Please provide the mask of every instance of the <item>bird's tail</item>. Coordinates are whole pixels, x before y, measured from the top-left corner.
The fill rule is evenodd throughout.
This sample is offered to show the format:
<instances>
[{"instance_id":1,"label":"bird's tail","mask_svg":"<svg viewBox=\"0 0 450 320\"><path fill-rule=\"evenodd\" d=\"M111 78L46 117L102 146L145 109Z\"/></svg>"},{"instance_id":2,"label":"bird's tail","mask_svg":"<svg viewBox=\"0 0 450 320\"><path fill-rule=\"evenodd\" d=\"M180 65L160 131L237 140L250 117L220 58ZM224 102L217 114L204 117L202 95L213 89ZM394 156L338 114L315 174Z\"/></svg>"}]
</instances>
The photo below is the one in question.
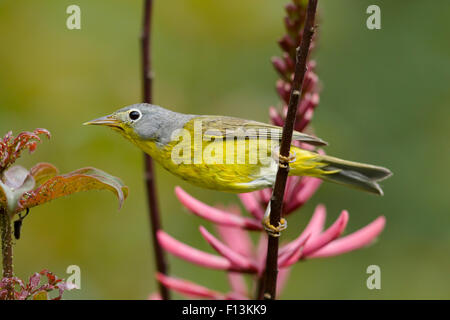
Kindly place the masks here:
<instances>
[{"instance_id":1,"label":"bird's tail","mask_svg":"<svg viewBox=\"0 0 450 320\"><path fill-rule=\"evenodd\" d=\"M344 160L326 155L322 155L312 152L295 148L296 156L296 160L290 165L291 169L289 174L300 176L304 175L317 177L322 179L380 195L383 195L383 191L377 182L385 179L392 175L390 170L383 167ZM297 153L300 152L299 157Z\"/></svg>"}]
</instances>

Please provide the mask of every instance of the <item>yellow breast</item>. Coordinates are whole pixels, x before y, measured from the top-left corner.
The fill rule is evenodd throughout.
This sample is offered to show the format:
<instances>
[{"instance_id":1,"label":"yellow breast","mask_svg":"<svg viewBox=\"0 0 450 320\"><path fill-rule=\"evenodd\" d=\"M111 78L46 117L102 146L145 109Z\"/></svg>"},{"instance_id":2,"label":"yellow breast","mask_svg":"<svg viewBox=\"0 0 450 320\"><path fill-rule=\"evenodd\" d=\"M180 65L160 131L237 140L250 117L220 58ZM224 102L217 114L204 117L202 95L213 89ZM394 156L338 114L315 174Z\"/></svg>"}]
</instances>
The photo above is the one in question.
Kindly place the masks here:
<instances>
[{"instance_id":1,"label":"yellow breast","mask_svg":"<svg viewBox=\"0 0 450 320\"><path fill-rule=\"evenodd\" d=\"M259 153L266 151L267 147L261 148L261 144L255 144L248 140L228 140L214 139L210 141L204 141L195 143L194 139L181 139L159 147L155 142L130 139L135 144L169 171L183 179L200 187L222 191L242 193L269 187L273 184L277 169L275 161L270 156L270 152L260 157ZM266 159L263 163L260 159Z\"/></svg>"}]
</instances>

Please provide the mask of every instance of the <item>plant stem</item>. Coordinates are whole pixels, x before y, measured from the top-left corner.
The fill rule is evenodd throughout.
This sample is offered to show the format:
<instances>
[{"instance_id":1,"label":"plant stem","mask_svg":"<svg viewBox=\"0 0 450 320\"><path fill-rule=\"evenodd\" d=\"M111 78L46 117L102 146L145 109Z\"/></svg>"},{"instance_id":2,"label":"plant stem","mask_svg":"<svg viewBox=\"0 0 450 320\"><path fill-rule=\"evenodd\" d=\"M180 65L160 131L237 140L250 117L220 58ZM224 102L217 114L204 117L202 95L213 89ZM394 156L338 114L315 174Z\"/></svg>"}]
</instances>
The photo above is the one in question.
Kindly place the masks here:
<instances>
[{"instance_id":1,"label":"plant stem","mask_svg":"<svg viewBox=\"0 0 450 320\"><path fill-rule=\"evenodd\" d=\"M279 154L284 157L289 156L296 115L301 94L305 74L307 70L306 63L314 31L315 16L318 0L311 0L308 2L307 13L300 46L296 51L296 60L294 77L291 90L287 114L283 130ZM279 241L278 237L269 236L268 242L264 288L264 299L275 299L278 269L277 265L278 261L278 253ZM289 169L289 163L280 159L280 164L286 165L278 169L271 200L270 223L275 226L279 225L281 217L283 200Z\"/></svg>"},{"instance_id":2,"label":"plant stem","mask_svg":"<svg viewBox=\"0 0 450 320\"><path fill-rule=\"evenodd\" d=\"M259 278L257 278L255 295L256 299L261 300L264 298L264 287L266 275L265 277L265 272L263 272Z\"/></svg>"},{"instance_id":3,"label":"plant stem","mask_svg":"<svg viewBox=\"0 0 450 320\"><path fill-rule=\"evenodd\" d=\"M150 224L153 246L155 255L156 267L158 271L163 274L167 274L167 266L164 253L157 239L157 232L161 227L160 216L156 188L153 160L149 155L144 154L145 168L145 178L147 190L147 195L150 217ZM150 48L151 38L152 7L153 1L151 0L144 0L144 12L141 38L142 66L143 102L152 103L152 83L153 77L151 67L151 46ZM159 282L159 290L161 298L164 300L170 299L170 295L168 289Z\"/></svg>"},{"instance_id":4,"label":"plant stem","mask_svg":"<svg viewBox=\"0 0 450 320\"><path fill-rule=\"evenodd\" d=\"M2 208L0 208L0 218L1 230L2 252L3 274L3 278L11 278L14 276L13 267L13 248L11 227L11 223L10 218L6 211ZM6 287L7 291L6 300L14 300L14 285L11 281Z\"/></svg>"}]
</instances>

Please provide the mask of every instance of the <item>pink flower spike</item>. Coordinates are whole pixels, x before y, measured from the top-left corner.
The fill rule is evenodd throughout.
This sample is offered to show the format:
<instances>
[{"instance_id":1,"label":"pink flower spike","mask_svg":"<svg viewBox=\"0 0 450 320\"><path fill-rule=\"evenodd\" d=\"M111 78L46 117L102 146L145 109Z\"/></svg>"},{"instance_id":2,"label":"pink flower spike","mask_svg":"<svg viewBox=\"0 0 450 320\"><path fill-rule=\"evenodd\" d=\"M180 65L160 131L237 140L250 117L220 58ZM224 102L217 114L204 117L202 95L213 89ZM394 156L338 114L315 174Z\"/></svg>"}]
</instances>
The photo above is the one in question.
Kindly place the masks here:
<instances>
[{"instance_id":1,"label":"pink flower spike","mask_svg":"<svg viewBox=\"0 0 450 320\"><path fill-rule=\"evenodd\" d=\"M334 256L338 255L358 249L367 245L371 243L381 232L384 229L386 220L384 216L380 216L375 220L371 223L365 227L353 233L342 238L336 240L330 243L326 246L319 250L309 255L308 258L318 258Z\"/></svg>"},{"instance_id":2,"label":"pink flower spike","mask_svg":"<svg viewBox=\"0 0 450 320\"><path fill-rule=\"evenodd\" d=\"M308 224L304 230L303 233L308 234L310 234L310 240L313 239L319 235L322 231L325 223L326 215L326 209L324 205L320 204L318 205L317 205L311 218Z\"/></svg>"},{"instance_id":3,"label":"pink flower spike","mask_svg":"<svg viewBox=\"0 0 450 320\"><path fill-rule=\"evenodd\" d=\"M256 272L258 268L257 269L256 263L233 250L224 244L210 233L202 226L200 226L199 229L202 235L205 239L214 249L231 263L231 269L236 271L245 272Z\"/></svg>"},{"instance_id":4,"label":"pink flower spike","mask_svg":"<svg viewBox=\"0 0 450 320\"><path fill-rule=\"evenodd\" d=\"M295 129L298 131L303 131L307 126L310 122L312 120L314 113L314 109L312 108L310 108L306 110L304 115L298 125L296 125Z\"/></svg>"},{"instance_id":5,"label":"pink flower spike","mask_svg":"<svg viewBox=\"0 0 450 320\"><path fill-rule=\"evenodd\" d=\"M302 190L306 182L310 181L309 180L305 178L310 178L306 176L301 177L297 176L291 176L299 179L295 181L297 182L296 183L292 185L291 190L290 189L291 197L289 198L295 197L295 195ZM300 142L298 141L292 143L297 143L297 146L302 148L302 146ZM292 177L288 177L288 179L290 178Z\"/></svg>"},{"instance_id":6,"label":"pink flower spike","mask_svg":"<svg viewBox=\"0 0 450 320\"><path fill-rule=\"evenodd\" d=\"M278 80L276 83L276 89L281 99L286 103L288 103L289 102L291 85L288 83L282 80Z\"/></svg>"},{"instance_id":7,"label":"pink flower spike","mask_svg":"<svg viewBox=\"0 0 450 320\"><path fill-rule=\"evenodd\" d=\"M270 199L272 195L272 190L271 188L267 188L259 191L261 199L262 202L266 204L270 202ZM265 210L267 208L264 208L264 212Z\"/></svg>"},{"instance_id":8,"label":"pink flower spike","mask_svg":"<svg viewBox=\"0 0 450 320\"><path fill-rule=\"evenodd\" d=\"M240 254L247 257L252 257L253 247L249 234L247 231L240 228L226 227L227 226L216 225L216 229L219 233L220 237L227 246L233 249Z\"/></svg>"},{"instance_id":9,"label":"pink flower spike","mask_svg":"<svg viewBox=\"0 0 450 320\"><path fill-rule=\"evenodd\" d=\"M291 243L290 249L289 251L285 251L281 257L279 254L278 262L278 266L281 270L281 268L286 268L297 262L300 258L302 256L304 247L310 237L309 233L307 236L303 237L303 232L302 235Z\"/></svg>"},{"instance_id":10,"label":"pink flower spike","mask_svg":"<svg viewBox=\"0 0 450 320\"><path fill-rule=\"evenodd\" d=\"M242 274L233 272L228 272L227 274L228 278L233 294L238 294L242 296L248 296L248 290L247 285L244 278Z\"/></svg>"},{"instance_id":11,"label":"pink flower spike","mask_svg":"<svg viewBox=\"0 0 450 320\"><path fill-rule=\"evenodd\" d=\"M277 276L277 280L276 295L279 296L282 292L285 286L287 279L289 278L290 272L291 269L287 268L282 268L284 269L280 269Z\"/></svg>"},{"instance_id":12,"label":"pink flower spike","mask_svg":"<svg viewBox=\"0 0 450 320\"><path fill-rule=\"evenodd\" d=\"M309 60L307 64L308 70L313 71L315 71L317 63L315 60Z\"/></svg>"},{"instance_id":13,"label":"pink flower spike","mask_svg":"<svg viewBox=\"0 0 450 320\"><path fill-rule=\"evenodd\" d=\"M294 188L292 192L290 201L286 202L286 207L285 212L290 213L294 211L300 207L310 199L315 193L320 186L322 182L320 179L312 177L302 177L302 186L299 191L298 188Z\"/></svg>"},{"instance_id":14,"label":"pink flower spike","mask_svg":"<svg viewBox=\"0 0 450 320\"><path fill-rule=\"evenodd\" d=\"M196 215L212 222L228 226L237 227L243 228L249 230L261 230L262 228L261 223L254 219L243 217L236 215L231 214L227 212L211 206L207 205L191 196L180 187L176 187L175 190L176 195L181 203L190 211Z\"/></svg>"},{"instance_id":15,"label":"pink flower spike","mask_svg":"<svg viewBox=\"0 0 450 320\"><path fill-rule=\"evenodd\" d=\"M256 192L253 192L249 193L242 193L237 195L248 212L249 212L259 221L262 219L264 214L265 208L262 208L256 196Z\"/></svg>"},{"instance_id":16,"label":"pink flower spike","mask_svg":"<svg viewBox=\"0 0 450 320\"><path fill-rule=\"evenodd\" d=\"M295 66L295 64L293 60L289 55L288 53L284 52L283 54L283 58L289 70L293 70Z\"/></svg>"},{"instance_id":17,"label":"pink flower spike","mask_svg":"<svg viewBox=\"0 0 450 320\"><path fill-rule=\"evenodd\" d=\"M282 111L283 118L286 118L287 116L288 107L286 103L285 105L283 105L282 109L281 113ZM290 84L286 83L286 86L287 92L291 93L290 92L290 88L291 90Z\"/></svg>"},{"instance_id":18,"label":"pink flower spike","mask_svg":"<svg viewBox=\"0 0 450 320\"><path fill-rule=\"evenodd\" d=\"M311 93L307 92L306 92L303 99L299 102L298 111L297 111L299 116L301 116L297 119L299 119L303 118L304 113L310 108L311 102ZM304 79L307 80L307 78Z\"/></svg>"},{"instance_id":19,"label":"pink flower spike","mask_svg":"<svg viewBox=\"0 0 450 320\"><path fill-rule=\"evenodd\" d=\"M174 255L180 258L198 265L203 266L209 268L221 270L229 270L231 267L231 263L226 259L222 257L210 254L194 248L183 243L173 238L162 230L158 230L157 235L158 241L163 248Z\"/></svg>"},{"instance_id":20,"label":"pink flower spike","mask_svg":"<svg viewBox=\"0 0 450 320\"><path fill-rule=\"evenodd\" d=\"M155 292L155 293L150 294L147 299L148 300L162 300L162 298L159 292Z\"/></svg>"},{"instance_id":21,"label":"pink flower spike","mask_svg":"<svg viewBox=\"0 0 450 320\"><path fill-rule=\"evenodd\" d=\"M282 77L286 77L287 70L287 66L284 60L279 57L273 57L271 60L272 63L275 68Z\"/></svg>"},{"instance_id":22,"label":"pink flower spike","mask_svg":"<svg viewBox=\"0 0 450 320\"><path fill-rule=\"evenodd\" d=\"M214 299L222 299L225 297L220 293L212 290L205 287L183 279L172 277L166 276L158 272L156 275L157 280L161 283L168 288L191 297L203 298Z\"/></svg>"},{"instance_id":23,"label":"pink flower spike","mask_svg":"<svg viewBox=\"0 0 450 320\"><path fill-rule=\"evenodd\" d=\"M235 292L232 292L225 295L225 300L249 300L249 297L245 295L240 294Z\"/></svg>"},{"instance_id":24,"label":"pink flower spike","mask_svg":"<svg viewBox=\"0 0 450 320\"><path fill-rule=\"evenodd\" d=\"M231 227L220 225L216 225L216 228L221 238L228 247L233 248L239 253L244 256L251 257L253 252L253 245L249 233L245 230L241 228ZM240 215L240 211L239 207L235 206L229 206L227 209L231 214Z\"/></svg>"},{"instance_id":25,"label":"pink flower spike","mask_svg":"<svg viewBox=\"0 0 450 320\"><path fill-rule=\"evenodd\" d=\"M303 255L306 256L318 250L337 238L341 235L345 228L347 224L349 216L347 211L343 210L338 218L332 226L331 226L325 231L307 243L303 251Z\"/></svg>"},{"instance_id":26,"label":"pink flower spike","mask_svg":"<svg viewBox=\"0 0 450 320\"><path fill-rule=\"evenodd\" d=\"M308 237L310 241L315 238L319 236L323 229L325 221L326 215L326 210L324 205L318 205L315 210L308 224L301 234L294 240L283 246L279 250L279 258L286 254L290 252L301 243Z\"/></svg>"},{"instance_id":27,"label":"pink flower spike","mask_svg":"<svg viewBox=\"0 0 450 320\"><path fill-rule=\"evenodd\" d=\"M261 276L265 269L265 263L267 255L267 248L268 242L267 235L264 231L264 233L261 233L261 235L259 239L256 251L256 256L258 268L258 276Z\"/></svg>"},{"instance_id":28,"label":"pink flower spike","mask_svg":"<svg viewBox=\"0 0 450 320\"><path fill-rule=\"evenodd\" d=\"M271 106L269 109L269 114L271 121L274 125L281 126L283 126L284 121L283 120L283 119L278 111L275 107Z\"/></svg>"},{"instance_id":29,"label":"pink flower spike","mask_svg":"<svg viewBox=\"0 0 450 320\"><path fill-rule=\"evenodd\" d=\"M312 92L317 88L318 80L318 76L312 71L308 71L305 76L303 87L303 92Z\"/></svg>"},{"instance_id":30,"label":"pink flower spike","mask_svg":"<svg viewBox=\"0 0 450 320\"><path fill-rule=\"evenodd\" d=\"M284 205L288 202L289 202L292 196L292 192L301 181L301 177L295 176L289 176L286 181L285 194L283 199Z\"/></svg>"}]
</instances>

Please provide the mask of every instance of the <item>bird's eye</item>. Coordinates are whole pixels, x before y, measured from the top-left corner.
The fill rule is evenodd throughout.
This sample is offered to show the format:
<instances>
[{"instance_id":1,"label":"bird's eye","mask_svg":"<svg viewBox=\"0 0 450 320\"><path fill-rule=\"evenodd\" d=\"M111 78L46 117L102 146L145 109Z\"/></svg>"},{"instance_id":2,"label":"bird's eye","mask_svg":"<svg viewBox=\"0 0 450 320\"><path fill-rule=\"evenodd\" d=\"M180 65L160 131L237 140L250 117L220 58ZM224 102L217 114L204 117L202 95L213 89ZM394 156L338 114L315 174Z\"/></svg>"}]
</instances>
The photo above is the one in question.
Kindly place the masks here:
<instances>
[{"instance_id":1,"label":"bird's eye","mask_svg":"<svg viewBox=\"0 0 450 320\"><path fill-rule=\"evenodd\" d=\"M134 121L134 120L138 120L141 116L141 114L138 110L134 110L129 113L129 118Z\"/></svg>"}]
</instances>

